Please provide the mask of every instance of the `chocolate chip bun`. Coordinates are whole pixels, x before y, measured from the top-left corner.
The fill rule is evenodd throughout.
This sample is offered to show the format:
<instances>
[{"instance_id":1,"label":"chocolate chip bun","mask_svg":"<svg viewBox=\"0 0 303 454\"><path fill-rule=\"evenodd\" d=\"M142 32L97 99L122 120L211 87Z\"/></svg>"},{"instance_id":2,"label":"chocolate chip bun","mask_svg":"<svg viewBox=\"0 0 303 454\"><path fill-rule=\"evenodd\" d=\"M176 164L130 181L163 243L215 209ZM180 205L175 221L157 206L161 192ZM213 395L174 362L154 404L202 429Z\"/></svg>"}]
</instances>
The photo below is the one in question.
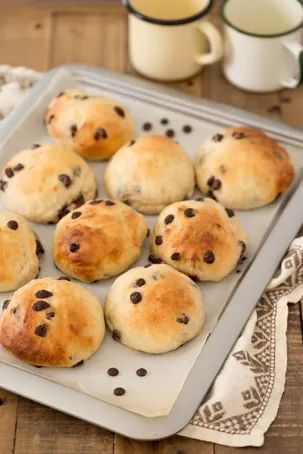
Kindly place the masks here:
<instances>
[{"instance_id":1,"label":"chocolate chip bun","mask_svg":"<svg viewBox=\"0 0 303 454\"><path fill-rule=\"evenodd\" d=\"M133 138L135 130L134 122L130 114L126 108L119 103L103 96L91 95L87 95L83 89L70 89L59 93L57 97L52 100L48 108L45 116L45 120L49 134L54 138L61 140L68 144L73 146L76 152L86 159L95 160L101 160L110 158L121 146Z\"/></svg>"},{"instance_id":2,"label":"chocolate chip bun","mask_svg":"<svg viewBox=\"0 0 303 454\"><path fill-rule=\"evenodd\" d=\"M143 216L121 202L97 199L87 203L61 219L56 228L53 249L54 260L57 266L63 273L86 282L92 282L111 277L126 270L140 255L142 245L147 234L147 227Z\"/></svg>"},{"instance_id":3,"label":"chocolate chip bun","mask_svg":"<svg viewBox=\"0 0 303 454\"><path fill-rule=\"evenodd\" d=\"M35 233L30 228L28 224L24 218L11 212L2 212L1 210L0 215L0 292L5 292L13 290L23 285L30 280L36 277L39 271L39 255L44 252L43 248Z\"/></svg>"},{"instance_id":4,"label":"chocolate chip bun","mask_svg":"<svg viewBox=\"0 0 303 454\"><path fill-rule=\"evenodd\" d=\"M107 294L104 308L106 321L114 339L133 349L149 353L164 353L176 349L196 336L201 332L205 319L203 302L200 290L192 280L167 265L152 265L147 268L141 267L133 268L117 278Z\"/></svg>"},{"instance_id":5,"label":"chocolate chip bun","mask_svg":"<svg viewBox=\"0 0 303 454\"><path fill-rule=\"evenodd\" d=\"M61 144L48 144L19 152L8 162L0 175L0 194L5 205L11 210L34 222L41 223L55 223L71 210L81 205L86 201L92 199L96 193L96 181L93 173L84 160L69 148Z\"/></svg>"},{"instance_id":6,"label":"chocolate chip bun","mask_svg":"<svg viewBox=\"0 0 303 454\"><path fill-rule=\"evenodd\" d=\"M50 278L44 278L31 281L15 292L11 300L6 302L0 324L0 344L14 355L21 360L36 366L57 367L73 367L83 364L101 345L105 331L105 327L102 307L97 298L79 285L65 280L58 280Z\"/></svg>"},{"instance_id":7,"label":"chocolate chip bun","mask_svg":"<svg viewBox=\"0 0 303 454\"><path fill-rule=\"evenodd\" d=\"M198 186L202 192L210 194L227 208L247 210L264 206L275 200L279 195L287 190L293 180L294 170L287 153L278 143L257 129L242 126L226 129L217 134L211 139L206 141L197 156L195 167Z\"/></svg>"},{"instance_id":8,"label":"chocolate chip bun","mask_svg":"<svg viewBox=\"0 0 303 454\"><path fill-rule=\"evenodd\" d=\"M150 135L138 138L121 148L112 159L105 170L105 187L112 198L123 201L142 213L151 214L158 214L163 208L171 203L191 196L194 189L194 175L193 164L180 145L165 136Z\"/></svg>"},{"instance_id":9,"label":"chocolate chip bun","mask_svg":"<svg viewBox=\"0 0 303 454\"><path fill-rule=\"evenodd\" d=\"M186 201L173 204L165 208L161 213L154 228L151 240L151 250L153 258L158 258L191 277L203 281L219 281L231 272L236 266L247 245L247 239L246 234L231 209L227 211L218 203L211 199L207 198L203 201Z\"/></svg>"}]
</instances>

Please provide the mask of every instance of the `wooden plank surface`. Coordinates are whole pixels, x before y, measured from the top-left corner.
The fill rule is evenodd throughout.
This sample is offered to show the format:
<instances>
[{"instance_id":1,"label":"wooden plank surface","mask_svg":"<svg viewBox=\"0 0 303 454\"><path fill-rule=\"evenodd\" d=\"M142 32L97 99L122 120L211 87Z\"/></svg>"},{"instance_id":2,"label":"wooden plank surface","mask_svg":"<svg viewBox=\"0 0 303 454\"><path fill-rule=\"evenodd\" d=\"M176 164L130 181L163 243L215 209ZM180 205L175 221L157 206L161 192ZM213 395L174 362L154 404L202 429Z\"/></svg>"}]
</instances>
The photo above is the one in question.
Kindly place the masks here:
<instances>
[{"instance_id":1,"label":"wooden plank surface","mask_svg":"<svg viewBox=\"0 0 303 454\"><path fill-rule=\"evenodd\" d=\"M30 66L41 71L62 63L85 63L98 65L121 72L134 73L127 56L127 25L125 12L118 1L78 1L12 0L8 3L0 0L0 49L1 63ZM236 448L230 448L176 436L159 442L149 443L136 442L103 430L0 389L0 454L60 454L64 453L141 454L233 454L241 450ZM260 449L244 448L248 454L256 453L281 454L287 453L296 454L302 453L303 437L303 371L302 312L299 305L290 306L288 330L288 366L286 386L277 417L267 434L265 445ZM173 87L195 95L227 103L274 118L279 118L294 125L303 127L303 88L265 95L247 94L236 89L226 82L222 75L220 65L218 64L204 69L203 73L188 81L172 84ZM219 24L217 4L212 18L213 22Z\"/></svg>"}]
</instances>

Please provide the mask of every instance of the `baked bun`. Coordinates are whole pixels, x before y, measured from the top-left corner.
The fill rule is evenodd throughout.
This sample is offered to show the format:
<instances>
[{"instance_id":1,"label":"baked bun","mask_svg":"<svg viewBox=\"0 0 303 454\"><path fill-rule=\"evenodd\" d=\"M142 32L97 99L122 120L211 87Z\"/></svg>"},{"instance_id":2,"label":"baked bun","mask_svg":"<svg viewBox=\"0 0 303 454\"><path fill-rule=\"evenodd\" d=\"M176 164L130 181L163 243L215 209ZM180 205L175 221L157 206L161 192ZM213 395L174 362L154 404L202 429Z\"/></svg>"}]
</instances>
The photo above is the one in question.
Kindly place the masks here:
<instances>
[{"instance_id":1,"label":"baked bun","mask_svg":"<svg viewBox=\"0 0 303 454\"><path fill-rule=\"evenodd\" d=\"M105 187L112 198L123 201L142 213L151 214L157 214L166 206L173 202L182 200L191 196L194 189L194 175L193 164L180 145L165 136L150 135L138 138L119 150L109 163L105 171Z\"/></svg>"},{"instance_id":2,"label":"baked bun","mask_svg":"<svg viewBox=\"0 0 303 454\"><path fill-rule=\"evenodd\" d=\"M211 139L206 141L197 156L195 167L198 186L202 192L212 194L214 198L228 208L246 210L260 207L268 204L275 200L279 195L287 190L293 180L294 170L287 153L278 143L257 129L246 127L235 127L226 129L217 134Z\"/></svg>"},{"instance_id":3,"label":"baked bun","mask_svg":"<svg viewBox=\"0 0 303 454\"><path fill-rule=\"evenodd\" d=\"M108 159L124 144L133 138L135 131L135 127L133 119L127 109L119 103L103 96L92 95L88 96L83 89L70 89L60 93L51 102L46 113L45 120L49 134L54 138L61 140L74 147L75 151L86 159L97 160Z\"/></svg>"},{"instance_id":4,"label":"baked bun","mask_svg":"<svg viewBox=\"0 0 303 454\"><path fill-rule=\"evenodd\" d=\"M21 360L36 366L57 367L73 367L83 364L99 347L104 337L105 327L102 307L97 298L79 285L65 280L57 280L50 277L31 281L16 291L4 310L0 323L0 344L14 355Z\"/></svg>"},{"instance_id":5,"label":"baked bun","mask_svg":"<svg viewBox=\"0 0 303 454\"><path fill-rule=\"evenodd\" d=\"M113 335L114 339L133 349L149 353L164 353L176 349L199 334L204 324L204 305L200 290L192 280L167 265L152 265L148 268L140 267L134 268L117 278L107 294L104 308L106 321Z\"/></svg>"},{"instance_id":6,"label":"baked bun","mask_svg":"<svg viewBox=\"0 0 303 454\"><path fill-rule=\"evenodd\" d=\"M97 199L91 201L64 217L56 227L53 250L54 259L57 266L63 273L86 282L90 282L111 277L127 269L140 255L142 245L147 234L147 227L143 216L121 202Z\"/></svg>"},{"instance_id":7,"label":"baked bun","mask_svg":"<svg viewBox=\"0 0 303 454\"><path fill-rule=\"evenodd\" d=\"M5 292L13 290L23 285L30 280L36 277L39 271L39 255L44 252L43 248L35 233L30 228L28 224L24 218L13 213L0 211L0 292Z\"/></svg>"},{"instance_id":8,"label":"baked bun","mask_svg":"<svg viewBox=\"0 0 303 454\"><path fill-rule=\"evenodd\" d=\"M236 266L247 245L247 238L245 232L231 210L226 211L220 204L211 199L207 198L203 201L186 201L173 204L165 208L161 213L154 228L151 243L153 257L161 259L178 270L192 277L202 281L219 281L231 272Z\"/></svg>"},{"instance_id":9,"label":"baked bun","mask_svg":"<svg viewBox=\"0 0 303 454\"><path fill-rule=\"evenodd\" d=\"M3 170L0 176L0 193L5 204L9 209L22 215L29 220L39 223L53 223L75 208L94 197L96 193L96 181L92 171L83 159L67 147L60 144L48 144L22 151L12 157Z\"/></svg>"}]
</instances>

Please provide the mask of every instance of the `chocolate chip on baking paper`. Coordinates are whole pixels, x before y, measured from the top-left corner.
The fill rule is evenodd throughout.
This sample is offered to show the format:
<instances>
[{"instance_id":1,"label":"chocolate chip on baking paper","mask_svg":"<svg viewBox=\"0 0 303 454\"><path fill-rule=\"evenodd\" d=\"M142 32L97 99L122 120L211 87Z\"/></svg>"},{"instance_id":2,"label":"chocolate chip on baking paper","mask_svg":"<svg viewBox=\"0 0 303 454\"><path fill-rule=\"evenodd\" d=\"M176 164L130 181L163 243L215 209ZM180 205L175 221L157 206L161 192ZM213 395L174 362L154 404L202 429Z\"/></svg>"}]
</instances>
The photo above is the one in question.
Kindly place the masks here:
<instances>
[{"instance_id":1,"label":"chocolate chip on baking paper","mask_svg":"<svg viewBox=\"0 0 303 454\"><path fill-rule=\"evenodd\" d=\"M48 320L52 320L55 316L55 312L53 311L49 312L46 313L46 317Z\"/></svg>"},{"instance_id":2,"label":"chocolate chip on baking paper","mask_svg":"<svg viewBox=\"0 0 303 454\"><path fill-rule=\"evenodd\" d=\"M7 185L7 182L1 179L0 180L0 190L4 192Z\"/></svg>"},{"instance_id":3,"label":"chocolate chip on baking paper","mask_svg":"<svg viewBox=\"0 0 303 454\"><path fill-rule=\"evenodd\" d=\"M73 365L72 368L78 367L83 365L84 364L84 360L80 360L80 361Z\"/></svg>"},{"instance_id":4,"label":"chocolate chip on baking paper","mask_svg":"<svg viewBox=\"0 0 303 454\"><path fill-rule=\"evenodd\" d=\"M142 278L140 278L135 282L134 287L141 287L145 285L146 283L146 281Z\"/></svg>"},{"instance_id":5,"label":"chocolate chip on baking paper","mask_svg":"<svg viewBox=\"0 0 303 454\"><path fill-rule=\"evenodd\" d=\"M48 120L48 124L50 124L53 120L55 117L55 115L53 114L49 116Z\"/></svg>"},{"instance_id":6,"label":"chocolate chip on baking paper","mask_svg":"<svg viewBox=\"0 0 303 454\"><path fill-rule=\"evenodd\" d=\"M234 211L231 209L227 208L225 209L228 216L230 217L234 217L235 215Z\"/></svg>"},{"instance_id":7,"label":"chocolate chip on baking paper","mask_svg":"<svg viewBox=\"0 0 303 454\"><path fill-rule=\"evenodd\" d=\"M20 163L18 163L18 164L14 166L13 170L16 172L21 171L23 168L24 170L24 165Z\"/></svg>"},{"instance_id":8,"label":"chocolate chip on baking paper","mask_svg":"<svg viewBox=\"0 0 303 454\"><path fill-rule=\"evenodd\" d=\"M147 239L150 235L150 229L149 228L147 230L146 237Z\"/></svg>"},{"instance_id":9,"label":"chocolate chip on baking paper","mask_svg":"<svg viewBox=\"0 0 303 454\"><path fill-rule=\"evenodd\" d=\"M77 208L84 204L85 202L84 196L81 193L77 198L72 201L72 202L75 206Z\"/></svg>"},{"instance_id":10,"label":"chocolate chip on baking paper","mask_svg":"<svg viewBox=\"0 0 303 454\"><path fill-rule=\"evenodd\" d=\"M178 252L176 252L171 255L171 259L175 261L180 261L181 259L181 254Z\"/></svg>"},{"instance_id":11,"label":"chocolate chip on baking paper","mask_svg":"<svg viewBox=\"0 0 303 454\"><path fill-rule=\"evenodd\" d=\"M165 134L166 134L167 137L171 138L175 136L175 131L172 129L168 129Z\"/></svg>"},{"instance_id":12,"label":"chocolate chip on baking paper","mask_svg":"<svg viewBox=\"0 0 303 454\"><path fill-rule=\"evenodd\" d=\"M186 314L183 313L182 316L176 318L176 321L179 323L187 325L188 324L190 319L189 318Z\"/></svg>"},{"instance_id":13,"label":"chocolate chip on baking paper","mask_svg":"<svg viewBox=\"0 0 303 454\"><path fill-rule=\"evenodd\" d=\"M155 244L158 245L158 246L163 244L163 240L162 236L159 235L155 237Z\"/></svg>"},{"instance_id":14,"label":"chocolate chip on baking paper","mask_svg":"<svg viewBox=\"0 0 303 454\"><path fill-rule=\"evenodd\" d=\"M232 133L232 137L236 139L236 140L240 140L245 138L247 137L244 133L239 131L236 131Z\"/></svg>"},{"instance_id":15,"label":"chocolate chip on baking paper","mask_svg":"<svg viewBox=\"0 0 303 454\"><path fill-rule=\"evenodd\" d=\"M144 131L150 131L152 128L152 124L149 122L145 122L142 127Z\"/></svg>"},{"instance_id":16,"label":"chocolate chip on baking paper","mask_svg":"<svg viewBox=\"0 0 303 454\"><path fill-rule=\"evenodd\" d=\"M57 215L59 220L61 219L71 211L69 210L67 205L65 205L59 210ZM54 224L54 222L50 222L50 224Z\"/></svg>"},{"instance_id":17,"label":"chocolate chip on baking paper","mask_svg":"<svg viewBox=\"0 0 303 454\"><path fill-rule=\"evenodd\" d=\"M18 223L16 221L12 220L11 220L7 222L7 227L12 230L17 230L18 228Z\"/></svg>"},{"instance_id":18,"label":"chocolate chip on baking paper","mask_svg":"<svg viewBox=\"0 0 303 454\"><path fill-rule=\"evenodd\" d=\"M133 146L134 145L136 141L134 140L132 140L129 144L128 146Z\"/></svg>"},{"instance_id":19,"label":"chocolate chip on baking paper","mask_svg":"<svg viewBox=\"0 0 303 454\"><path fill-rule=\"evenodd\" d=\"M41 337L45 337L47 333L48 325L44 324L40 324L42 325L39 325L35 328L34 332L37 336Z\"/></svg>"},{"instance_id":20,"label":"chocolate chip on baking paper","mask_svg":"<svg viewBox=\"0 0 303 454\"><path fill-rule=\"evenodd\" d=\"M137 376L142 377L146 376L147 374L147 370L144 368L138 368L136 372Z\"/></svg>"},{"instance_id":21,"label":"chocolate chip on baking paper","mask_svg":"<svg viewBox=\"0 0 303 454\"><path fill-rule=\"evenodd\" d=\"M203 256L203 261L208 264L211 264L215 262L215 256L213 252L209 250L205 252Z\"/></svg>"},{"instance_id":22,"label":"chocolate chip on baking paper","mask_svg":"<svg viewBox=\"0 0 303 454\"><path fill-rule=\"evenodd\" d=\"M70 127L70 132L72 137L75 137L76 134L78 129L76 124L72 124Z\"/></svg>"},{"instance_id":23,"label":"chocolate chip on baking paper","mask_svg":"<svg viewBox=\"0 0 303 454\"><path fill-rule=\"evenodd\" d=\"M121 340L121 333L116 329L114 329L112 333L112 338L116 341L120 342Z\"/></svg>"},{"instance_id":24,"label":"chocolate chip on baking paper","mask_svg":"<svg viewBox=\"0 0 303 454\"><path fill-rule=\"evenodd\" d=\"M192 127L189 125L184 125L182 130L183 130L184 133L188 134L192 132Z\"/></svg>"},{"instance_id":25,"label":"chocolate chip on baking paper","mask_svg":"<svg viewBox=\"0 0 303 454\"><path fill-rule=\"evenodd\" d=\"M74 219L76 219L80 217L82 213L79 211L75 211L71 214L71 218Z\"/></svg>"},{"instance_id":26,"label":"chocolate chip on baking paper","mask_svg":"<svg viewBox=\"0 0 303 454\"><path fill-rule=\"evenodd\" d=\"M107 139L108 137L108 135L105 129L100 127L96 129L94 135L94 139L97 141L101 139Z\"/></svg>"},{"instance_id":27,"label":"chocolate chip on baking paper","mask_svg":"<svg viewBox=\"0 0 303 454\"><path fill-rule=\"evenodd\" d=\"M59 279L57 280L62 280L71 281L71 279L67 276L61 276L57 278Z\"/></svg>"},{"instance_id":28,"label":"chocolate chip on baking paper","mask_svg":"<svg viewBox=\"0 0 303 454\"><path fill-rule=\"evenodd\" d=\"M2 307L3 310L7 309L8 305L9 307L10 299L8 299L4 301Z\"/></svg>"},{"instance_id":29,"label":"chocolate chip on baking paper","mask_svg":"<svg viewBox=\"0 0 303 454\"><path fill-rule=\"evenodd\" d=\"M164 119L161 119L160 123L163 125L167 125L169 122L170 121L166 118L162 118Z\"/></svg>"},{"instance_id":30,"label":"chocolate chip on baking paper","mask_svg":"<svg viewBox=\"0 0 303 454\"><path fill-rule=\"evenodd\" d=\"M42 146L39 144L34 144L31 146L31 150L32 149L40 148Z\"/></svg>"},{"instance_id":31,"label":"chocolate chip on baking paper","mask_svg":"<svg viewBox=\"0 0 303 454\"><path fill-rule=\"evenodd\" d=\"M39 299L43 299L48 298L53 296L53 293L47 290L43 289L41 290L40 290L35 293L35 297Z\"/></svg>"},{"instance_id":32,"label":"chocolate chip on baking paper","mask_svg":"<svg viewBox=\"0 0 303 454\"><path fill-rule=\"evenodd\" d=\"M174 220L174 215L170 214L171 215L167 215L164 220L164 223L167 225L173 222Z\"/></svg>"},{"instance_id":33,"label":"chocolate chip on baking paper","mask_svg":"<svg viewBox=\"0 0 303 454\"><path fill-rule=\"evenodd\" d=\"M142 294L139 292L134 292L130 294L130 299L133 304L139 304L137 303L141 302L142 298Z\"/></svg>"},{"instance_id":34,"label":"chocolate chip on baking paper","mask_svg":"<svg viewBox=\"0 0 303 454\"><path fill-rule=\"evenodd\" d=\"M43 300L39 300L33 304L32 309L37 312L39 312L48 309L50 306L50 304Z\"/></svg>"},{"instance_id":35,"label":"chocolate chip on baking paper","mask_svg":"<svg viewBox=\"0 0 303 454\"><path fill-rule=\"evenodd\" d=\"M7 167L4 172L5 172L5 174L8 178L12 178L14 176L14 172L12 168L8 167Z\"/></svg>"},{"instance_id":36,"label":"chocolate chip on baking paper","mask_svg":"<svg viewBox=\"0 0 303 454\"><path fill-rule=\"evenodd\" d=\"M113 377L118 375L119 374L119 370L116 368L112 367L108 369L107 372L108 375Z\"/></svg>"},{"instance_id":37,"label":"chocolate chip on baking paper","mask_svg":"<svg viewBox=\"0 0 303 454\"><path fill-rule=\"evenodd\" d=\"M149 261L154 264L161 264L162 262L162 260L161 259L156 257L151 254L150 254L148 258Z\"/></svg>"},{"instance_id":38,"label":"chocolate chip on baking paper","mask_svg":"<svg viewBox=\"0 0 303 454\"><path fill-rule=\"evenodd\" d=\"M71 178L68 175L64 174L60 174L58 177L59 181L63 183L63 185L67 188L71 186L72 182Z\"/></svg>"},{"instance_id":39,"label":"chocolate chip on baking paper","mask_svg":"<svg viewBox=\"0 0 303 454\"><path fill-rule=\"evenodd\" d=\"M111 200L106 200L105 203L106 206L111 206L116 205L114 204L116 203Z\"/></svg>"},{"instance_id":40,"label":"chocolate chip on baking paper","mask_svg":"<svg viewBox=\"0 0 303 454\"><path fill-rule=\"evenodd\" d=\"M69 247L70 252L74 253L75 252L79 250L80 248L80 247L79 243L71 243Z\"/></svg>"},{"instance_id":41,"label":"chocolate chip on baking paper","mask_svg":"<svg viewBox=\"0 0 303 454\"><path fill-rule=\"evenodd\" d=\"M192 208L188 208L184 210L184 213L185 217L186 217L190 218L195 216L195 213L193 209Z\"/></svg>"},{"instance_id":42,"label":"chocolate chip on baking paper","mask_svg":"<svg viewBox=\"0 0 303 454\"><path fill-rule=\"evenodd\" d=\"M92 205L96 205L101 203L104 201L101 199L96 199L89 201L89 204Z\"/></svg>"},{"instance_id":43,"label":"chocolate chip on baking paper","mask_svg":"<svg viewBox=\"0 0 303 454\"><path fill-rule=\"evenodd\" d=\"M123 109L119 106L115 106L114 109L117 114L121 117L123 118L125 117L125 113Z\"/></svg>"},{"instance_id":44,"label":"chocolate chip on baking paper","mask_svg":"<svg viewBox=\"0 0 303 454\"><path fill-rule=\"evenodd\" d=\"M124 395L126 391L125 390L125 389L121 387L118 387L114 389L114 393L116 396L120 396Z\"/></svg>"},{"instance_id":45,"label":"chocolate chip on baking paper","mask_svg":"<svg viewBox=\"0 0 303 454\"><path fill-rule=\"evenodd\" d=\"M212 137L212 140L215 142L221 142L224 138L225 137L221 134L219 133L215 135Z\"/></svg>"}]
</instances>

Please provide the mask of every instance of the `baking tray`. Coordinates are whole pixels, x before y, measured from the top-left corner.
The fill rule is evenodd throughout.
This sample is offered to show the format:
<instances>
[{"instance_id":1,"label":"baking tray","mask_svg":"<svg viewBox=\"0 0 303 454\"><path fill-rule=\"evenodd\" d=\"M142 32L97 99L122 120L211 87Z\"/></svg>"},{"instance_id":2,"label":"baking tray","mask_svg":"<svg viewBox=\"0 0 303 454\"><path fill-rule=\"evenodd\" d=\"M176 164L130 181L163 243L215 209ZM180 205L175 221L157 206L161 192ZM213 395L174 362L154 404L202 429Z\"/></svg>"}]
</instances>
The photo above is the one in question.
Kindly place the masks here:
<instances>
[{"instance_id":1,"label":"baking tray","mask_svg":"<svg viewBox=\"0 0 303 454\"><path fill-rule=\"evenodd\" d=\"M226 307L212 333L209 337L188 377L172 410L167 417L146 418L114 406L113 405L6 364L0 362L0 386L11 391L95 424L133 438L148 440L164 438L181 430L189 421L205 396L211 384L240 333L272 275L276 267L299 228L303 218L300 208L303 192L302 174L299 172L295 183L284 199L274 220L265 233L262 244L252 262L234 290ZM127 93L130 97L163 107L170 111L181 112L191 118L215 123L222 126L241 123L259 127L281 142L301 148L303 144L303 131L238 109L185 95L179 92L127 76L118 75L108 71L82 66L65 66L80 84L93 88L108 89L118 95ZM3 142L10 131L26 114L29 107L49 85L59 69L53 69L40 80L23 101L3 123L0 133L0 142Z\"/></svg>"}]
</instances>

